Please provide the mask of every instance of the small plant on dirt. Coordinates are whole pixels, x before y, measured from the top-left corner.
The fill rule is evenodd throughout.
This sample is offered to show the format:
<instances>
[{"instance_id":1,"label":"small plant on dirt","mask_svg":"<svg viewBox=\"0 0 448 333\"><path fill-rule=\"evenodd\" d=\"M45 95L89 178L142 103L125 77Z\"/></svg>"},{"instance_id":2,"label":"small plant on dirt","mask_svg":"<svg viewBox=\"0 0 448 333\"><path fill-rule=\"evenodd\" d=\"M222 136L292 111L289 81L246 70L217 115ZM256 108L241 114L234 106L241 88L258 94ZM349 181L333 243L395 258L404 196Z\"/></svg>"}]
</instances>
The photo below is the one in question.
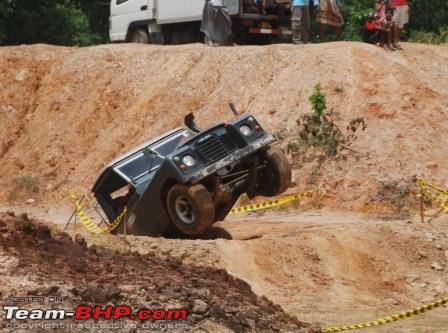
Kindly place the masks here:
<instances>
[{"instance_id":1,"label":"small plant on dirt","mask_svg":"<svg viewBox=\"0 0 448 333\"><path fill-rule=\"evenodd\" d=\"M365 122L363 118L356 118L350 121L346 128L346 134L334 123L334 114L333 110L327 110L326 97L319 84L314 87L314 91L309 99L312 106L312 113L303 115L297 122L299 129L298 136L288 143L288 151L294 153L299 153L312 147L323 150L325 156L319 156L320 159L336 156L342 150L347 150L352 153L358 153L349 147L358 138L356 134L358 129L365 130L366 126Z\"/></svg>"},{"instance_id":2,"label":"small plant on dirt","mask_svg":"<svg viewBox=\"0 0 448 333\"><path fill-rule=\"evenodd\" d=\"M40 189L40 183L38 178L31 176L27 175L25 176L18 177L13 180L13 181L15 189L19 191L24 191L29 192L38 193Z\"/></svg>"},{"instance_id":3,"label":"small plant on dirt","mask_svg":"<svg viewBox=\"0 0 448 333\"><path fill-rule=\"evenodd\" d=\"M393 207L395 212L399 214L399 217L406 218L410 215L411 207L416 207L417 203L415 201L414 185L412 180L400 179L402 180L386 180L379 183L378 190L374 198L371 198L372 201L387 203Z\"/></svg>"},{"instance_id":4,"label":"small plant on dirt","mask_svg":"<svg viewBox=\"0 0 448 333\"><path fill-rule=\"evenodd\" d=\"M38 193L40 190L40 182L38 178L30 175L24 175L26 176L21 176L13 179L12 182L13 186L9 192L8 197L11 201L21 197L21 195L29 193Z\"/></svg>"}]
</instances>

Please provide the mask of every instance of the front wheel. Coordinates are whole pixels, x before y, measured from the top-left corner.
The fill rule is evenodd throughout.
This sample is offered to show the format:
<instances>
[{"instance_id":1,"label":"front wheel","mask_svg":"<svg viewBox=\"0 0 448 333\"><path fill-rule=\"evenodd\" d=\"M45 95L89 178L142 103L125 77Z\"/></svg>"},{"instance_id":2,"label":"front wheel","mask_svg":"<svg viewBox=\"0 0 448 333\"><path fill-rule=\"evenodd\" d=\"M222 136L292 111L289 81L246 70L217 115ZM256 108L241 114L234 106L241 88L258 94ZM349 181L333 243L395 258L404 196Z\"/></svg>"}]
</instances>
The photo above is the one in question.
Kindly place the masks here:
<instances>
[{"instance_id":1,"label":"front wheel","mask_svg":"<svg viewBox=\"0 0 448 333\"><path fill-rule=\"evenodd\" d=\"M187 186L178 184L175 185L169 190L167 198L167 207L168 213L175 227L185 234L193 236L201 234L212 225L215 219L215 208L212 194L202 185Z\"/></svg>"},{"instance_id":2,"label":"front wheel","mask_svg":"<svg viewBox=\"0 0 448 333\"><path fill-rule=\"evenodd\" d=\"M287 190L291 184L291 168L286 155L282 149L275 147L269 147L266 151L263 157L264 166L260 171L258 175L258 180L257 193L263 196L270 197L278 195Z\"/></svg>"}]
</instances>

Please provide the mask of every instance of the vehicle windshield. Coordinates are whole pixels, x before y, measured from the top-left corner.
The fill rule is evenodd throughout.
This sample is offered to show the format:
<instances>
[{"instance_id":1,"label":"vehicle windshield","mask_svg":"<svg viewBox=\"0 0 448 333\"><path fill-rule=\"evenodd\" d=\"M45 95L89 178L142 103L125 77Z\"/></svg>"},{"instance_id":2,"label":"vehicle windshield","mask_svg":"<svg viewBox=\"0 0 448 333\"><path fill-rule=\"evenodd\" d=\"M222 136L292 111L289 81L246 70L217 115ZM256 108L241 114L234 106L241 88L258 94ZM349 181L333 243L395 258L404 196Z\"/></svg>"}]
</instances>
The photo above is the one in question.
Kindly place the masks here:
<instances>
[{"instance_id":1,"label":"vehicle windshield","mask_svg":"<svg viewBox=\"0 0 448 333\"><path fill-rule=\"evenodd\" d=\"M184 130L175 134L162 139L152 144L147 146L116 165L114 171L129 182L131 182L136 185L148 181L152 177L153 171L157 170L162 162L163 158L175 150L186 141L190 139L195 134L188 130Z\"/></svg>"}]
</instances>

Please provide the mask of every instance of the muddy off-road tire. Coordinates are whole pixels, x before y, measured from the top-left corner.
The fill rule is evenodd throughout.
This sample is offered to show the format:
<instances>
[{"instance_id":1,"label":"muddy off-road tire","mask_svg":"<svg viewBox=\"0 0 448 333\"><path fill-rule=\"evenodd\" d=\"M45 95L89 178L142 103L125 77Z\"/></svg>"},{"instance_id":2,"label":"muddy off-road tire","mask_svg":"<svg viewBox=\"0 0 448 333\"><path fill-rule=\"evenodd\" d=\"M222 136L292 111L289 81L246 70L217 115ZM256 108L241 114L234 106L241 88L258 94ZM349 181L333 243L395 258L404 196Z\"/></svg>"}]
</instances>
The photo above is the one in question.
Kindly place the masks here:
<instances>
[{"instance_id":1,"label":"muddy off-road tire","mask_svg":"<svg viewBox=\"0 0 448 333\"><path fill-rule=\"evenodd\" d=\"M286 155L283 150L277 147L271 147L266 150L264 157L265 167L259 172L258 179L259 182L257 190L258 194L263 196L270 197L278 195L284 192L291 184L291 168Z\"/></svg>"},{"instance_id":2,"label":"muddy off-road tire","mask_svg":"<svg viewBox=\"0 0 448 333\"><path fill-rule=\"evenodd\" d=\"M177 184L170 189L167 196L167 207L168 213L175 227L185 234L193 236L201 234L212 225L215 219L215 208L212 194L202 185L198 185L188 186Z\"/></svg>"},{"instance_id":3,"label":"muddy off-road tire","mask_svg":"<svg viewBox=\"0 0 448 333\"><path fill-rule=\"evenodd\" d=\"M148 33L142 29L134 29L136 30L132 30L129 34L128 41L131 43L150 44L150 39Z\"/></svg>"}]
</instances>

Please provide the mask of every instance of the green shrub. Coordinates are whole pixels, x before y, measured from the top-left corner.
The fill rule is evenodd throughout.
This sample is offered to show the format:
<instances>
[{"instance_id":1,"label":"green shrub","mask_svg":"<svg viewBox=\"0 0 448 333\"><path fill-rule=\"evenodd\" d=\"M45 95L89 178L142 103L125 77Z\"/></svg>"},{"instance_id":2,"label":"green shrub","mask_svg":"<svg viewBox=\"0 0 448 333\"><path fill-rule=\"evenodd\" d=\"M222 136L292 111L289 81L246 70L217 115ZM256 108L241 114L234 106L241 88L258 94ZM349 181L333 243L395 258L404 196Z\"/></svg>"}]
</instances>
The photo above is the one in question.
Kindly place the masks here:
<instances>
[{"instance_id":1,"label":"green shrub","mask_svg":"<svg viewBox=\"0 0 448 333\"><path fill-rule=\"evenodd\" d=\"M446 27L440 27L438 32L427 31L421 30L414 30L410 32L410 36L409 40L410 42L430 44L441 44L446 42L446 38L448 37L448 26L444 26Z\"/></svg>"}]
</instances>

